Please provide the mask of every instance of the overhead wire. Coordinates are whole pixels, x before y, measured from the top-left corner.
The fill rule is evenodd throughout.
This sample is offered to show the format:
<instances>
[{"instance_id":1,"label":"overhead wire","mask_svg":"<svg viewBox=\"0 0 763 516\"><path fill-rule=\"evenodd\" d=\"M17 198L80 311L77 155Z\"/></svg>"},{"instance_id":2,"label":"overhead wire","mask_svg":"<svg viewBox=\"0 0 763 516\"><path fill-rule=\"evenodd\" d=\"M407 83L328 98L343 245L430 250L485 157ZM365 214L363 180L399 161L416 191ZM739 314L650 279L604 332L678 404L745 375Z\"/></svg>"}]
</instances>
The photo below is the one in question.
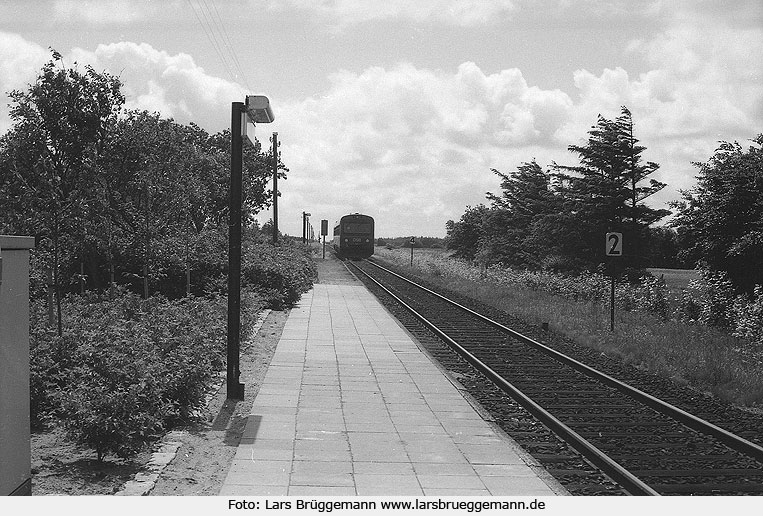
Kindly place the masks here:
<instances>
[{"instance_id":1,"label":"overhead wire","mask_svg":"<svg viewBox=\"0 0 763 516\"><path fill-rule=\"evenodd\" d=\"M234 47L231 41L222 19L217 8L217 4L213 1L212 2L213 9L219 24L219 28L228 47L235 66L248 89L251 91L250 85L247 80L247 76L244 72Z\"/></svg>"},{"instance_id":2,"label":"overhead wire","mask_svg":"<svg viewBox=\"0 0 763 516\"><path fill-rule=\"evenodd\" d=\"M241 81L250 89L248 81L239 61L234 48L228 35L217 8L213 3L214 10L216 14L217 18L216 20L206 0L201 0L195 7L192 0L186 0L203 30L212 47L220 59L230 78L233 83L238 85L242 90Z\"/></svg>"},{"instance_id":3,"label":"overhead wire","mask_svg":"<svg viewBox=\"0 0 763 516\"><path fill-rule=\"evenodd\" d=\"M221 51L225 66L231 76L236 76L238 75L230 62L233 49L227 45L222 35L223 28L217 25L216 21L213 16L206 0L199 0L199 7L201 12L214 39L217 46Z\"/></svg>"}]
</instances>

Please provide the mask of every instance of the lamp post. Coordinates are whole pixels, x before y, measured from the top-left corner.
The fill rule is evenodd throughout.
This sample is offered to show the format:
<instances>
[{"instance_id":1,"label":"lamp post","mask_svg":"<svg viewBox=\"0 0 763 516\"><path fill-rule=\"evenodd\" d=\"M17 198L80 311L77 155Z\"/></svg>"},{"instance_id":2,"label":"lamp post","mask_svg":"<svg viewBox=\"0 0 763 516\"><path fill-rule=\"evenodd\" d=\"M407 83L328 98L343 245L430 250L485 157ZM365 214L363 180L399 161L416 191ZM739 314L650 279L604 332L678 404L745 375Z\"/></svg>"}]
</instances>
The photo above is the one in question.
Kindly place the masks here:
<instances>
[{"instance_id":1,"label":"lamp post","mask_svg":"<svg viewBox=\"0 0 763 516\"><path fill-rule=\"evenodd\" d=\"M231 178L229 200L229 262L228 285L227 342L227 399L244 399L244 384L239 383L240 369L240 301L242 190L243 138L246 134L246 123L269 123L275 120L267 96L246 96L246 102L233 102L231 109Z\"/></svg>"}]
</instances>

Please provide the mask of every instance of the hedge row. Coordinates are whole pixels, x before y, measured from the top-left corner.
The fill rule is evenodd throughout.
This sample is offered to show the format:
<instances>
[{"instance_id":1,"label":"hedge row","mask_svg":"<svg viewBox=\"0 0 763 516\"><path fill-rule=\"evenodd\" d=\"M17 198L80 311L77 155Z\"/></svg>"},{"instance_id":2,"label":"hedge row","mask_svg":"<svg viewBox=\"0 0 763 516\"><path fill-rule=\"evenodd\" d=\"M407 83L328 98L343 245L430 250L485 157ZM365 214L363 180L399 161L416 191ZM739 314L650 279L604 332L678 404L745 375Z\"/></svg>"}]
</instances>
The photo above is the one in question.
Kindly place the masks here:
<instances>
[{"instance_id":1,"label":"hedge row","mask_svg":"<svg viewBox=\"0 0 763 516\"><path fill-rule=\"evenodd\" d=\"M108 291L66 296L62 304L64 334L59 336L54 326L47 325L47 306L42 299L33 300L30 319L31 377L31 417L34 428L43 428L51 424L63 424L73 440L95 450L100 461L109 453L125 458L133 455L172 427L187 421L204 402L206 392L214 376L225 369L227 340L227 265L214 258L206 264L205 296L170 299L158 294L145 300L124 286ZM259 241L245 245L242 262L241 339L249 335L256 315L265 307L280 309L297 301L303 292L309 289L317 275L315 265L305 247L286 242L276 247Z\"/></svg>"},{"instance_id":2,"label":"hedge row","mask_svg":"<svg viewBox=\"0 0 763 516\"><path fill-rule=\"evenodd\" d=\"M663 279L647 275L632 283L621 282L616 285L615 304L622 310L649 312L664 321L675 320L728 330L732 336L746 339L760 347L763 346L763 285L756 286L752 295L737 295L725 273L698 268L699 279L690 281L686 289L677 295L672 293ZM452 258L445 255L423 253L417 256L417 266L432 275L458 277L478 281L486 280L499 285L520 287L578 301L593 301L608 307L611 278L602 274L585 272L575 275L564 274L551 271L532 271L497 265L481 267L473 262ZM409 263L410 255L400 250L377 250L378 255L394 263L405 265Z\"/></svg>"}]
</instances>

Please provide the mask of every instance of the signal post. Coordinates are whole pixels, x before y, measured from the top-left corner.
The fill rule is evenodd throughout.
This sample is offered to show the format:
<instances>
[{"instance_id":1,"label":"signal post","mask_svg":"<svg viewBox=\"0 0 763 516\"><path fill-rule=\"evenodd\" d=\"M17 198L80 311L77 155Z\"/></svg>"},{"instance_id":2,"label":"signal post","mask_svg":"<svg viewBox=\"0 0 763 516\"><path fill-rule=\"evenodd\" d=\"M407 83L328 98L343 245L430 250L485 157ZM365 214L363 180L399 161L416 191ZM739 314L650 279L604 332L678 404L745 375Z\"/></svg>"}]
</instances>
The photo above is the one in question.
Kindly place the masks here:
<instances>
[{"instance_id":1,"label":"signal post","mask_svg":"<svg viewBox=\"0 0 763 516\"><path fill-rule=\"evenodd\" d=\"M605 243L605 255L608 257L621 257L623 253L623 237L622 233L616 232L610 232L606 234ZM614 331L615 296L615 284L616 262L614 258L610 258L609 266L611 279L610 304L610 331Z\"/></svg>"},{"instance_id":2,"label":"signal post","mask_svg":"<svg viewBox=\"0 0 763 516\"><path fill-rule=\"evenodd\" d=\"M324 260L325 258L325 244L326 236L328 233L328 220L326 219L322 219L321 222L321 234L323 242L323 247L322 256Z\"/></svg>"}]
</instances>

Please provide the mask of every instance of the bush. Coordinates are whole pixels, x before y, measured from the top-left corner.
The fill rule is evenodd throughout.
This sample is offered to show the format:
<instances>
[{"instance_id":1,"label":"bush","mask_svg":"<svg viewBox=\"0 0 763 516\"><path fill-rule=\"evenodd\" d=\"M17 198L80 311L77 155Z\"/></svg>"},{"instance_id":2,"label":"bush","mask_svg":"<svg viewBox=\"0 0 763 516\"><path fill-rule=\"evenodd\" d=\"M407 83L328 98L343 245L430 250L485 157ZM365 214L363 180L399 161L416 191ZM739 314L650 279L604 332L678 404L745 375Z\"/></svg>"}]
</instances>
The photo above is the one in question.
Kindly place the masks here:
<instances>
[{"instance_id":1,"label":"bush","mask_svg":"<svg viewBox=\"0 0 763 516\"><path fill-rule=\"evenodd\" d=\"M640 284L635 288L638 301L637 306L639 310L654 314L659 317L662 321L667 321L670 317L669 291L664 278L657 278L651 275L647 275L642 280Z\"/></svg>"},{"instance_id":2,"label":"bush","mask_svg":"<svg viewBox=\"0 0 763 516\"><path fill-rule=\"evenodd\" d=\"M735 324L735 328L732 334L737 337L746 338L756 342L763 350L763 286L757 285L754 289L753 299L749 301L743 296L739 296L735 301L733 309Z\"/></svg>"},{"instance_id":3,"label":"bush","mask_svg":"<svg viewBox=\"0 0 763 516\"><path fill-rule=\"evenodd\" d=\"M317 269L309 251L304 246L287 241L281 241L278 246L263 242L255 243L245 247L242 258L242 285L255 290L262 296L268 308L280 310L297 302L303 293L310 289L317 276Z\"/></svg>"},{"instance_id":4,"label":"bush","mask_svg":"<svg viewBox=\"0 0 763 516\"><path fill-rule=\"evenodd\" d=\"M61 337L45 326L40 303L33 304L30 338L32 363L31 373L32 419L38 427L52 420L61 419L73 439L94 449L100 461L109 452L125 458L135 453L165 430L189 418L192 411L204 404L206 391L215 372L225 369L227 298L220 296L205 298L189 297L174 301L157 296L145 300L121 288L110 294L89 294L85 296L70 296L65 299L66 329ZM249 290L242 293L242 334L246 337L261 306L260 298Z\"/></svg>"},{"instance_id":5,"label":"bush","mask_svg":"<svg viewBox=\"0 0 763 516\"><path fill-rule=\"evenodd\" d=\"M681 320L694 321L708 326L726 329L734 327L734 308L735 296L733 286L724 273L711 271L707 269L699 269L700 279L690 281L688 287L681 297L676 317Z\"/></svg>"},{"instance_id":6,"label":"bush","mask_svg":"<svg viewBox=\"0 0 763 516\"><path fill-rule=\"evenodd\" d=\"M78 367L71 372L79 381L73 382L63 394L61 412L69 434L76 442L95 449L99 461L103 460L106 454L113 453L122 458L127 458L137 453L147 444L159 437L164 427L164 421L171 405L161 394L160 380L147 372L156 367L144 360L116 363L99 372L88 366ZM102 374L119 370L124 374L109 378ZM109 352L108 361L127 357Z\"/></svg>"}]
</instances>

